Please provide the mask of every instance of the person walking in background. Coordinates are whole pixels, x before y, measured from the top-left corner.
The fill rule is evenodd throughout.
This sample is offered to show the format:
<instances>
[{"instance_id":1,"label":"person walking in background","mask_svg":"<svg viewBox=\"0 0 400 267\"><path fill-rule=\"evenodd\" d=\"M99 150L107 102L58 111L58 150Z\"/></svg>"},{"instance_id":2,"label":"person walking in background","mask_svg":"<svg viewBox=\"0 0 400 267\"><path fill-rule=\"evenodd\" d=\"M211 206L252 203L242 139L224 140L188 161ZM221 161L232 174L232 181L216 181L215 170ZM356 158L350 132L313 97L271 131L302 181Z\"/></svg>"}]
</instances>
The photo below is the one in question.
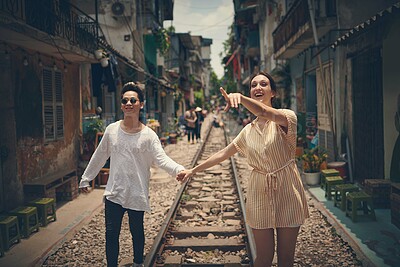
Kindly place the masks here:
<instances>
[{"instance_id":1,"label":"person walking in background","mask_svg":"<svg viewBox=\"0 0 400 267\"><path fill-rule=\"evenodd\" d=\"M196 141L198 142L202 142L201 137L201 131L202 125L204 121L204 116L202 112L202 108L198 107L196 107L195 111L197 116L195 132L196 132Z\"/></svg>"},{"instance_id":2,"label":"person walking in background","mask_svg":"<svg viewBox=\"0 0 400 267\"><path fill-rule=\"evenodd\" d=\"M239 152L246 157L249 165L253 167L248 183L248 188L246 198L246 222L252 229L256 245L257 258L254 263L254 267L267 267L272 265L275 251L275 231L276 231L278 266L293 266L296 242L300 227L309 216L308 208L304 190L295 160L296 139L297 131L297 118L293 110L283 109L275 109L272 105L272 99L276 93L276 85L270 74L263 72L259 72L250 79L250 98L238 93L232 93L228 95L222 87L219 89L227 102L225 109L236 108L241 104L258 118L246 125L234 140L227 147L216 153L199 165L191 169L180 172L177 176L178 181L184 181L198 172L211 167L221 162Z\"/></svg>"},{"instance_id":3,"label":"person walking in background","mask_svg":"<svg viewBox=\"0 0 400 267\"><path fill-rule=\"evenodd\" d=\"M110 157L110 169L109 178L104 192L106 236L106 250L107 266L111 267L118 266L119 241L122 219L125 212L129 214L129 226L132 237L134 254L134 266L143 266L143 258L145 239L143 221L145 211L150 211L149 196L149 180L151 175L150 167L154 164L165 170L171 175L176 175L185 168L176 163L165 154L157 134L139 120L139 115L144 103L144 95L141 89L131 81L123 86L121 94L121 109L124 115L123 119L111 124L107 127L99 145L92 156L87 167L84 172L79 186L84 193L89 192L89 182L96 177L104 164Z\"/></svg>"},{"instance_id":4,"label":"person walking in background","mask_svg":"<svg viewBox=\"0 0 400 267\"><path fill-rule=\"evenodd\" d=\"M186 126L186 130L188 138L188 143L190 143L194 144L195 137L196 133L196 122L197 118L194 106L189 106L189 108L185 113Z\"/></svg>"}]
</instances>

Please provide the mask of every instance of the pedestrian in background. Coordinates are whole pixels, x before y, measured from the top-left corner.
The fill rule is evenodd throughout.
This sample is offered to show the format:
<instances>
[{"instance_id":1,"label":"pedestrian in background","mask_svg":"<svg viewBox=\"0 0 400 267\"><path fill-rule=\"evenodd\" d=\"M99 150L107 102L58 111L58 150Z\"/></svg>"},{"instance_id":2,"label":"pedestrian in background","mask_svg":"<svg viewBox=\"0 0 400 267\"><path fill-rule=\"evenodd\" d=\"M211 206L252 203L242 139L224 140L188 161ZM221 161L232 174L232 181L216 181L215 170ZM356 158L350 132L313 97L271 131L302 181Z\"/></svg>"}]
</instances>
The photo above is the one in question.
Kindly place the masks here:
<instances>
[{"instance_id":1,"label":"pedestrian in background","mask_svg":"<svg viewBox=\"0 0 400 267\"><path fill-rule=\"evenodd\" d=\"M196 122L197 118L194 106L189 106L189 108L185 113L186 126L186 130L188 138L188 143L190 143L194 144L196 133Z\"/></svg>"},{"instance_id":2,"label":"pedestrian in background","mask_svg":"<svg viewBox=\"0 0 400 267\"><path fill-rule=\"evenodd\" d=\"M150 128L140 122L139 115L144 103L144 95L141 89L133 83L129 82L123 86L121 94L121 109L124 115L123 119L111 124L107 127L99 145L92 156L88 165L82 176L79 186L84 193L89 192L89 184L98 174L105 162L110 158L110 169L109 178L104 192L106 236L106 248L107 266L111 267L118 266L119 244L119 238L123 216L126 211L129 217L129 228L132 236L134 255L134 266L143 266L143 258L145 239L143 221L145 211L150 211L149 196L149 180L151 175L150 167L154 164L166 171L171 175L176 175L185 168L176 163L165 154L157 134Z\"/></svg>"},{"instance_id":3,"label":"pedestrian in background","mask_svg":"<svg viewBox=\"0 0 400 267\"><path fill-rule=\"evenodd\" d=\"M202 125L204 121L204 116L202 112L202 108L198 107L197 106L195 110L197 118L196 123L196 130L195 128L196 136L196 141L198 142L202 142L201 135L201 131Z\"/></svg>"},{"instance_id":4,"label":"pedestrian in background","mask_svg":"<svg viewBox=\"0 0 400 267\"><path fill-rule=\"evenodd\" d=\"M237 108L241 104L258 118L246 125L234 140L226 147L209 158L204 162L190 170L186 170L178 174L177 181L184 181L196 173L211 167L221 162L239 152L247 158L249 165L253 167L248 183L248 188L246 198L246 222L252 229L256 245L257 256L254 263L254 267L267 267L272 265L275 251L275 231L276 231L278 266L293 266L296 242L300 227L309 216L307 203L304 190L295 160L296 139L297 131L297 117L293 111L286 109L275 109L272 105L272 99L276 94L276 85L270 74L263 72L259 72L250 79L250 98L238 93L232 93L228 95L221 86L220 90L227 103L225 111L231 108Z\"/></svg>"}]
</instances>

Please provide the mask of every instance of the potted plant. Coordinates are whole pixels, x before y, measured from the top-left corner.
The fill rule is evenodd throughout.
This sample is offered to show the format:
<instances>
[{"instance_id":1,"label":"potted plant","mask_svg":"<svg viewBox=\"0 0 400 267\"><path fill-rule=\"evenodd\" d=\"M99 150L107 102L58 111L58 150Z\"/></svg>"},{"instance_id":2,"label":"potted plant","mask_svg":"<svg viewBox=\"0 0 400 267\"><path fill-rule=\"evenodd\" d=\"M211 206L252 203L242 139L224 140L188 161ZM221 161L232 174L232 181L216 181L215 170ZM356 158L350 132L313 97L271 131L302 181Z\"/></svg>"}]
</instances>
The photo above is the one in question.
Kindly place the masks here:
<instances>
[{"instance_id":1,"label":"potted plant","mask_svg":"<svg viewBox=\"0 0 400 267\"><path fill-rule=\"evenodd\" d=\"M317 147L310 149L306 149L304 153L301 156L303 170L305 181L308 185L315 185L319 184L320 178L320 176L321 166L325 163L328 156L326 152L323 148L317 146Z\"/></svg>"},{"instance_id":2,"label":"potted plant","mask_svg":"<svg viewBox=\"0 0 400 267\"><path fill-rule=\"evenodd\" d=\"M104 121L99 118L91 118L86 120L85 120L83 132L83 152L82 159L88 161L93 153L95 148L95 144L96 134L99 132L103 132L104 130Z\"/></svg>"}]
</instances>

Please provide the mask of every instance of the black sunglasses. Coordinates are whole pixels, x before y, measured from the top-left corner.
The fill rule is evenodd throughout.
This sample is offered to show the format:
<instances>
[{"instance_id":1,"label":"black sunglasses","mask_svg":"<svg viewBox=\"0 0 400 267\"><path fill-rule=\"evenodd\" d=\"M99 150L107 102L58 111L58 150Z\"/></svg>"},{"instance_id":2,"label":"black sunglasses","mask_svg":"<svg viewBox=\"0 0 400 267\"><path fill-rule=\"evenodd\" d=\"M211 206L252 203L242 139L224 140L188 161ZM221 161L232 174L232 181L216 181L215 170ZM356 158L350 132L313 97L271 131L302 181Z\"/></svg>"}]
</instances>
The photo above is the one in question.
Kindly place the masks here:
<instances>
[{"instance_id":1,"label":"black sunglasses","mask_svg":"<svg viewBox=\"0 0 400 267\"><path fill-rule=\"evenodd\" d=\"M131 104L135 104L137 101L137 99L133 97L129 98L131 99L127 98L123 98L121 99L121 103L125 105L126 105L130 100Z\"/></svg>"}]
</instances>

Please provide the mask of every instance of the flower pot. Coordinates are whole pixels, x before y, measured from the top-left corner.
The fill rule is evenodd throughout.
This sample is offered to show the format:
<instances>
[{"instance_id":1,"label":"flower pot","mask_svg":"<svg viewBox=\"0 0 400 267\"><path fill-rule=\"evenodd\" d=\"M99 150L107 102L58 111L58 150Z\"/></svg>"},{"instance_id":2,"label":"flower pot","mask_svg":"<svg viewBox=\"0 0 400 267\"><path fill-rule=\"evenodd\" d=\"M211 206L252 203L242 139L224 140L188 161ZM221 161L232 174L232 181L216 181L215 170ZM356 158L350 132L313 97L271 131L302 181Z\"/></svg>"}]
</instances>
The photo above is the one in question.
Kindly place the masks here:
<instances>
[{"instance_id":1,"label":"flower pot","mask_svg":"<svg viewBox=\"0 0 400 267\"><path fill-rule=\"evenodd\" d=\"M109 175L109 173L107 172L102 172L98 175L100 175L100 184L102 185L106 185L108 181Z\"/></svg>"},{"instance_id":2,"label":"flower pot","mask_svg":"<svg viewBox=\"0 0 400 267\"><path fill-rule=\"evenodd\" d=\"M312 173L308 173L304 172L304 178L307 185L318 185L320 182L320 172Z\"/></svg>"},{"instance_id":3,"label":"flower pot","mask_svg":"<svg viewBox=\"0 0 400 267\"><path fill-rule=\"evenodd\" d=\"M300 157L304 152L304 148L302 147L297 146L296 149L295 155L296 157Z\"/></svg>"}]
</instances>

